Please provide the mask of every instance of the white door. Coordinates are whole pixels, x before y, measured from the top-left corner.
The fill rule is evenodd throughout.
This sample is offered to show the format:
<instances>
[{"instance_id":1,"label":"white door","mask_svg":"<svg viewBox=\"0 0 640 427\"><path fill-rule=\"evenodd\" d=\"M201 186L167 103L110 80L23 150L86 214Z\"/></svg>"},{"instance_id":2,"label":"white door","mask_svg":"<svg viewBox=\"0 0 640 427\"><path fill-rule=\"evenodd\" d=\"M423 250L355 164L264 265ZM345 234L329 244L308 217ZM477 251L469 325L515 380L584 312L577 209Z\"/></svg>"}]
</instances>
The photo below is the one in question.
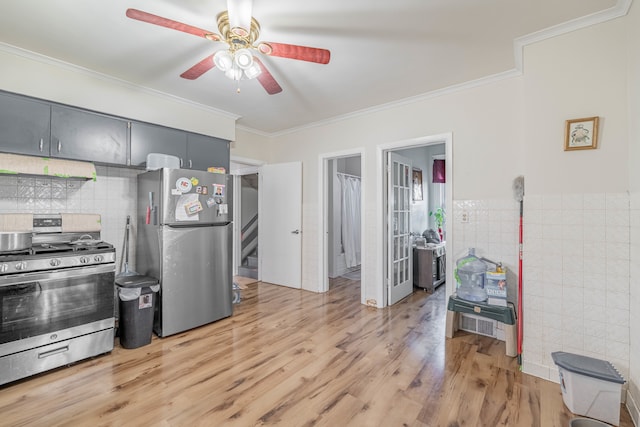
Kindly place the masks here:
<instances>
[{"instance_id":1,"label":"white door","mask_svg":"<svg viewBox=\"0 0 640 427\"><path fill-rule=\"evenodd\" d=\"M260 279L265 282L296 288L301 288L301 245L302 195L302 166L301 162L265 165L259 169L259 230L260 234L259 245Z\"/></svg>"},{"instance_id":2,"label":"white door","mask_svg":"<svg viewBox=\"0 0 640 427\"><path fill-rule=\"evenodd\" d=\"M411 160L391 152L388 155L387 169L388 173L387 198L387 229L388 242L387 253L388 265L387 270L388 298L389 305L394 304L413 292L412 267L412 251L410 239L410 220L412 173Z\"/></svg>"}]
</instances>

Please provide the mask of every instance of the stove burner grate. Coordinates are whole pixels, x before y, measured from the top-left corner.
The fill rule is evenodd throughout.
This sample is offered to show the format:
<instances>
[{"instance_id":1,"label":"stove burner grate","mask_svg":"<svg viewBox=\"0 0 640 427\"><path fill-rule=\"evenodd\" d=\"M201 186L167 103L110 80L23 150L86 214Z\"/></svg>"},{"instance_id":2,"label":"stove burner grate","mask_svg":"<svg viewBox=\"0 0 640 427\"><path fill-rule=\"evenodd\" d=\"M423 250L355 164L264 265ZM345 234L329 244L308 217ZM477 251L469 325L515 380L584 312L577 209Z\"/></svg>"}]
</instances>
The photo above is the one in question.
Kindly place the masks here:
<instances>
[{"instance_id":1,"label":"stove burner grate","mask_svg":"<svg viewBox=\"0 0 640 427\"><path fill-rule=\"evenodd\" d=\"M33 252L32 248L26 248L26 249L10 251L0 251L0 257L3 256L24 255L29 255L33 254Z\"/></svg>"}]
</instances>

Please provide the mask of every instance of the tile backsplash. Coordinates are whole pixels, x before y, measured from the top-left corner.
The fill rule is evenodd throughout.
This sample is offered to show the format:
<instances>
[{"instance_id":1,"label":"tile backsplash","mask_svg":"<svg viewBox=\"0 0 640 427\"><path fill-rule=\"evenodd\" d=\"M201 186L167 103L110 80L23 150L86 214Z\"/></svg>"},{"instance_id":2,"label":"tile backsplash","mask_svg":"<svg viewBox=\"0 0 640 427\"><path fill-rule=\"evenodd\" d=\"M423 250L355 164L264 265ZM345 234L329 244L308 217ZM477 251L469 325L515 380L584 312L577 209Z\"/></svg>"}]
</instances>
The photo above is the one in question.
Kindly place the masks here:
<instances>
[{"instance_id":1,"label":"tile backsplash","mask_svg":"<svg viewBox=\"0 0 640 427\"><path fill-rule=\"evenodd\" d=\"M103 240L114 245L116 249L118 268L123 249L124 235L127 214L131 216L132 223L129 264L135 267L135 235L136 219L137 175L143 171L134 169L100 166L96 166L97 181L41 177L6 175L0 175L0 213L93 213L101 215L102 228L101 235Z\"/></svg>"},{"instance_id":2,"label":"tile backsplash","mask_svg":"<svg viewBox=\"0 0 640 427\"><path fill-rule=\"evenodd\" d=\"M611 361L625 377L629 372L630 345L631 221L630 198L627 193L525 195L524 206L523 284L524 335L523 346L524 372L557 381L557 369L551 358L552 351L566 351ZM455 200L453 214L453 262L470 247L475 247L481 256L502 262L515 274L508 276L509 299L515 303L517 299L512 296L517 291L518 269L518 235L519 207L517 201L512 200Z\"/></svg>"}]
</instances>

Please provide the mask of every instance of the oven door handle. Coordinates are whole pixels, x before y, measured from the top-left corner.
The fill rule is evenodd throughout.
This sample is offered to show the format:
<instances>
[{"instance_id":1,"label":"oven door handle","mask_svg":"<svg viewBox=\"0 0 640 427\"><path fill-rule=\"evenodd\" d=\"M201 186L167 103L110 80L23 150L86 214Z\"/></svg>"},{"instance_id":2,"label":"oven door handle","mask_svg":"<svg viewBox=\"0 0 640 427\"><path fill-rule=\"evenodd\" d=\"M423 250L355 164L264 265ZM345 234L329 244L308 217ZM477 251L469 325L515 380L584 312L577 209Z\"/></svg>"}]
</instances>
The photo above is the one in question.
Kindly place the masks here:
<instances>
[{"instance_id":1,"label":"oven door handle","mask_svg":"<svg viewBox=\"0 0 640 427\"><path fill-rule=\"evenodd\" d=\"M65 344L65 346L51 350L40 353L38 353L38 358L41 359L52 356L58 354L66 352L69 350L69 346Z\"/></svg>"},{"instance_id":2,"label":"oven door handle","mask_svg":"<svg viewBox=\"0 0 640 427\"><path fill-rule=\"evenodd\" d=\"M84 277L92 275L115 272L115 264L103 264L99 265L50 271L45 271L8 275L0 278L0 288L28 282L42 282L54 280L61 280L78 277Z\"/></svg>"}]
</instances>

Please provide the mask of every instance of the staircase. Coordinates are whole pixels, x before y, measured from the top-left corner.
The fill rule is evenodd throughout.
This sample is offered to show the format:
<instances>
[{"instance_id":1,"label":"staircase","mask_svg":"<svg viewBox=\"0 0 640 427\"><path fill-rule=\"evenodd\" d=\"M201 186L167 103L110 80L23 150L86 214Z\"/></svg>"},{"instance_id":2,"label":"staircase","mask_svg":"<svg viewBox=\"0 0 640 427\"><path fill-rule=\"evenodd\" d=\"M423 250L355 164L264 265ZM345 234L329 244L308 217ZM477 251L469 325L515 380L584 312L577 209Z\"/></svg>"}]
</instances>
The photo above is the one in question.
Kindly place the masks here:
<instances>
[{"instance_id":1,"label":"staircase","mask_svg":"<svg viewBox=\"0 0 640 427\"><path fill-rule=\"evenodd\" d=\"M245 277L258 278L258 215L256 214L243 228L241 231L241 264L238 268L238 275Z\"/></svg>"},{"instance_id":2,"label":"staircase","mask_svg":"<svg viewBox=\"0 0 640 427\"><path fill-rule=\"evenodd\" d=\"M254 208L256 213L246 223L242 228L241 233L241 261L238 270L238 275L258 279L258 223L257 202L258 174L242 175L241 182L243 197L249 197L249 200L254 200L255 204L249 204L253 207L248 211L244 211L244 215L251 215Z\"/></svg>"}]
</instances>

